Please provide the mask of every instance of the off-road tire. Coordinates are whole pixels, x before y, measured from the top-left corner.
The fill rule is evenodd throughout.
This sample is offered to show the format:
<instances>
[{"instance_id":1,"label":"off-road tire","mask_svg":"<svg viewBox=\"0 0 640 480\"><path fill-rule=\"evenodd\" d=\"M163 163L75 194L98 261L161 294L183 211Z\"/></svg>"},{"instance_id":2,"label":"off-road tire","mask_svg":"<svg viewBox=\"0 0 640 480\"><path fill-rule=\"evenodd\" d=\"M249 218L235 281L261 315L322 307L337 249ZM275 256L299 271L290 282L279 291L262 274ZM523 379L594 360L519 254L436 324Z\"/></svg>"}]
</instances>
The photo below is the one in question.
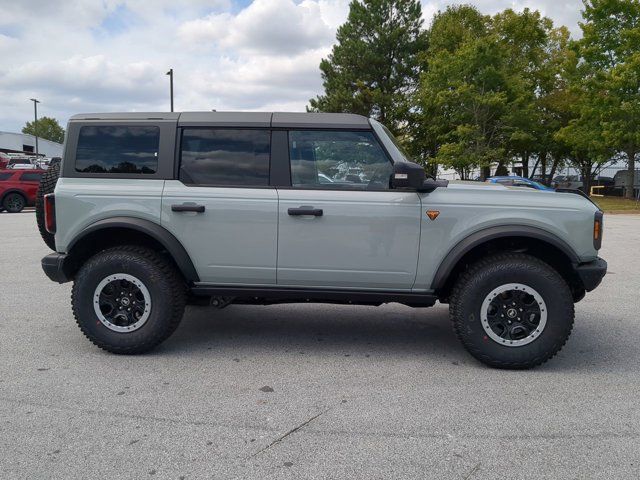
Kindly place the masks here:
<instances>
[{"instance_id":1,"label":"off-road tire","mask_svg":"<svg viewBox=\"0 0 640 480\"><path fill-rule=\"evenodd\" d=\"M468 268L459 278L453 288L450 299L450 315L456 334L469 353L480 361L492 367L507 369L525 369L540 365L555 355L565 344L572 330L574 319L574 306L570 288L557 271L544 262L532 256L518 253L504 253L490 256L479 261ZM530 343L516 347L503 345L489 338L481 323L481 307L484 300L495 288L510 283L520 283L535 289L546 303L547 311L547 324L539 335Z\"/></svg>"},{"instance_id":2,"label":"off-road tire","mask_svg":"<svg viewBox=\"0 0 640 480\"><path fill-rule=\"evenodd\" d=\"M27 201L25 197L21 193L15 192L11 192L4 197L2 207L9 213L18 213L22 211L26 205Z\"/></svg>"},{"instance_id":3,"label":"off-road tire","mask_svg":"<svg viewBox=\"0 0 640 480\"><path fill-rule=\"evenodd\" d=\"M73 313L77 323L84 335L98 347L116 354L139 354L149 351L167 339L177 328L184 313L186 297L186 286L184 280L173 265L159 253L149 249L137 246L119 246L102 251L90 258L80 269L74 280L71 297ZM143 283L148 290L151 298L151 310L147 321L137 330L124 333L113 331L101 322L94 309L94 294L101 281L109 276L118 273L133 275Z\"/></svg>"},{"instance_id":4,"label":"off-road tire","mask_svg":"<svg viewBox=\"0 0 640 480\"><path fill-rule=\"evenodd\" d=\"M48 232L45 227L44 208L44 196L54 192L55 187L60 174L60 163L56 163L47 170L42 176L36 195L36 200L35 205L37 226L41 236L45 243L50 249L55 251L55 240L54 235Z\"/></svg>"}]
</instances>

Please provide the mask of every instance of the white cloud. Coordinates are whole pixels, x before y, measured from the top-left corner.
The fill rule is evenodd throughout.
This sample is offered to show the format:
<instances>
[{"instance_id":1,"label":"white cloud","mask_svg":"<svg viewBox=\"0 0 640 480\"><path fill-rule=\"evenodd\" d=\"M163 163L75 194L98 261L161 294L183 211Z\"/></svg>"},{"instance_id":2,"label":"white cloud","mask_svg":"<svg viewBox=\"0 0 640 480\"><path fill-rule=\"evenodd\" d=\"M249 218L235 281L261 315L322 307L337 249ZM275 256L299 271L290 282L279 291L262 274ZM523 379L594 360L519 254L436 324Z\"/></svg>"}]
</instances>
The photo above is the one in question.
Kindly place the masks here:
<instances>
[{"instance_id":1,"label":"white cloud","mask_svg":"<svg viewBox=\"0 0 640 480\"><path fill-rule=\"evenodd\" d=\"M175 104L177 110L280 110L303 111L308 100L321 92L319 61L329 53L337 27L346 20L349 0L257 0L242 9L229 0L192 0L178 4L173 0L69 0L62 2L47 0L0 0L0 130L18 131L32 115L31 97L40 98L39 113L55 117L64 123L71 114L92 111L151 111L168 109L168 79L165 74L170 67L175 70ZM557 22L569 24L575 33L581 1L521 0L481 0L473 2L482 12L491 13L510 7L520 10L526 6L539 9ZM422 3L427 25L435 12L454 1L440 0Z\"/></svg>"},{"instance_id":2,"label":"white cloud","mask_svg":"<svg viewBox=\"0 0 640 480\"><path fill-rule=\"evenodd\" d=\"M277 55L297 53L316 48L330 43L334 37L335 31L322 19L322 8L318 2L307 0L297 5L291 0L256 0L235 16L229 13L214 14L183 23L179 29L179 36L186 46L202 48L215 46L222 51L231 49L244 54L264 54Z\"/></svg>"}]
</instances>

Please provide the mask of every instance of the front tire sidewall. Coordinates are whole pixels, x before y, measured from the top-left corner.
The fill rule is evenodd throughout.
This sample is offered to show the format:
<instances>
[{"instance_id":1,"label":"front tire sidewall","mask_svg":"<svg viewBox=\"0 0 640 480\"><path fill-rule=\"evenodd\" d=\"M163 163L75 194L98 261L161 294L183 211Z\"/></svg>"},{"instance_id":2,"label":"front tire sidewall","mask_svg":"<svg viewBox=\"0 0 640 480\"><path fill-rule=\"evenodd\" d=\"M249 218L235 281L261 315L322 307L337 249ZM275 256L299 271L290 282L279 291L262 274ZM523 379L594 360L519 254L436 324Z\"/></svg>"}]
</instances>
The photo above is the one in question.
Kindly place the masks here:
<instances>
[{"instance_id":1,"label":"front tire sidewall","mask_svg":"<svg viewBox=\"0 0 640 480\"><path fill-rule=\"evenodd\" d=\"M172 301L175 297L172 285L161 272L143 258L113 252L95 257L83 266L75 280L73 290L73 306L77 321L84 334L98 346L114 353L141 353L152 348L171 334L174 328L171 313L175 311L175 306ZM126 273L139 279L148 290L151 300L151 311L148 319L141 327L134 331L125 333L113 331L101 322L94 309L93 301L96 288L103 279L116 273Z\"/></svg>"},{"instance_id":2,"label":"front tire sidewall","mask_svg":"<svg viewBox=\"0 0 640 480\"><path fill-rule=\"evenodd\" d=\"M456 302L456 330L465 347L479 360L492 366L506 368L526 368L540 364L555 354L565 343L571 331L573 323L573 302L570 291L562 278L548 267L534 264L511 263L507 261L492 265L474 274L461 290ZM481 323L481 306L486 297L493 289L509 283L521 283L534 289L542 296L547 308L547 323L538 337L529 344L513 347L501 345L488 336Z\"/></svg>"}]
</instances>

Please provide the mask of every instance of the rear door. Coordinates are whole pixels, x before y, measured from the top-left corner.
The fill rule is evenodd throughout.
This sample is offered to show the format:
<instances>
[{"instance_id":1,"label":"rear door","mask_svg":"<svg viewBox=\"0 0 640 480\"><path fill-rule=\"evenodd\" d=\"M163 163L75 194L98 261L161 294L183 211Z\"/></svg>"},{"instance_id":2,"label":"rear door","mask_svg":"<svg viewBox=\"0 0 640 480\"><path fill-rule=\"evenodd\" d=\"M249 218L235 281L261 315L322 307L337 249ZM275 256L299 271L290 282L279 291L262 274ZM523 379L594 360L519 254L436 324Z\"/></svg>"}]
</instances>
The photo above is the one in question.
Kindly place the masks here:
<instances>
[{"instance_id":1,"label":"rear door","mask_svg":"<svg viewBox=\"0 0 640 480\"><path fill-rule=\"evenodd\" d=\"M279 189L279 228L277 284L284 286L309 286L331 288L385 289L410 290L415 282L420 233L421 203L417 193L389 189L392 165L387 155L371 131L327 130L289 130L288 136L291 177L291 188Z\"/></svg>"},{"instance_id":2,"label":"rear door","mask_svg":"<svg viewBox=\"0 0 640 480\"><path fill-rule=\"evenodd\" d=\"M166 181L162 199L162 225L174 234L186 249L192 260L202 282L220 284L267 285L276 283L277 227L278 192L269 184L270 148L271 134L269 128L228 128L212 126L210 127L182 127L179 150L180 161L177 179Z\"/></svg>"}]
</instances>

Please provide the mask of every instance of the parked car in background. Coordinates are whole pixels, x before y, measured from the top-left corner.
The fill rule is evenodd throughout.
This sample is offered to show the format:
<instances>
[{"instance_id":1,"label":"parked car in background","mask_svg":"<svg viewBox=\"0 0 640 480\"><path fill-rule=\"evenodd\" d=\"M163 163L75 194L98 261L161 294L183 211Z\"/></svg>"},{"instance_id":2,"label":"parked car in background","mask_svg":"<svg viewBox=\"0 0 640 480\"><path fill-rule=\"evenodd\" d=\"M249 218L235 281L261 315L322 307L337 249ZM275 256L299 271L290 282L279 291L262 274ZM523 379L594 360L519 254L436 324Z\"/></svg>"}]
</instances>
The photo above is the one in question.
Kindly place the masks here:
<instances>
[{"instance_id":1,"label":"parked car in background","mask_svg":"<svg viewBox=\"0 0 640 480\"><path fill-rule=\"evenodd\" d=\"M554 189L535 181L524 177L516 176L497 176L495 177L491 177L487 179L487 182L492 183L496 183L507 186L511 186L535 189L545 191L554 191Z\"/></svg>"},{"instance_id":2,"label":"parked car in background","mask_svg":"<svg viewBox=\"0 0 640 480\"><path fill-rule=\"evenodd\" d=\"M37 166L33 163L31 159L27 157L10 157L9 161L6 168L9 169L37 169Z\"/></svg>"},{"instance_id":3,"label":"parked car in background","mask_svg":"<svg viewBox=\"0 0 640 480\"><path fill-rule=\"evenodd\" d=\"M8 155L2 152L0 152L0 170L5 170L9 162L10 158Z\"/></svg>"},{"instance_id":4,"label":"parked car in background","mask_svg":"<svg viewBox=\"0 0 640 480\"><path fill-rule=\"evenodd\" d=\"M577 175L557 175L553 180L550 187L557 188L570 189L574 189L578 190L583 188L583 180L581 176Z\"/></svg>"},{"instance_id":5,"label":"parked car in background","mask_svg":"<svg viewBox=\"0 0 640 480\"><path fill-rule=\"evenodd\" d=\"M543 175L532 175L531 180L535 181L544 185L550 185L552 181L552 179L551 175L547 174Z\"/></svg>"},{"instance_id":6,"label":"parked car in background","mask_svg":"<svg viewBox=\"0 0 640 480\"><path fill-rule=\"evenodd\" d=\"M627 187L630 174L628 170L621 170L615 173L613 184L614 188L620 192L621 196L624 192L625 187ZM634 197L638 196L638 191L640 188L640 169L636 169L634 177Z\"/></svg>"},{"instance_id":7,"label":"parked car in background","mask_svg":"<svg viewBox=\"0 0 640 480\"><path fill-rule=\"evenodd\" d=\"M44 170L32 170L26 171L18 169L8 169L6 170L0 170L0 211L6 211L10 213L17 213L23 210L27 206L33 206L35 203L36 193Z\"/></svg>"},{"instance_id":8,"label":"parked car in background","mask_svg":"<svg viewBox=\"0 0 640 480\"><path fill-rule=\"evenodd\" d=\"M32 161L32 162L36 167L36 168L44 170L48 169L51 161L51 158L43 157Z\"/></svg>"}]
</instances>

